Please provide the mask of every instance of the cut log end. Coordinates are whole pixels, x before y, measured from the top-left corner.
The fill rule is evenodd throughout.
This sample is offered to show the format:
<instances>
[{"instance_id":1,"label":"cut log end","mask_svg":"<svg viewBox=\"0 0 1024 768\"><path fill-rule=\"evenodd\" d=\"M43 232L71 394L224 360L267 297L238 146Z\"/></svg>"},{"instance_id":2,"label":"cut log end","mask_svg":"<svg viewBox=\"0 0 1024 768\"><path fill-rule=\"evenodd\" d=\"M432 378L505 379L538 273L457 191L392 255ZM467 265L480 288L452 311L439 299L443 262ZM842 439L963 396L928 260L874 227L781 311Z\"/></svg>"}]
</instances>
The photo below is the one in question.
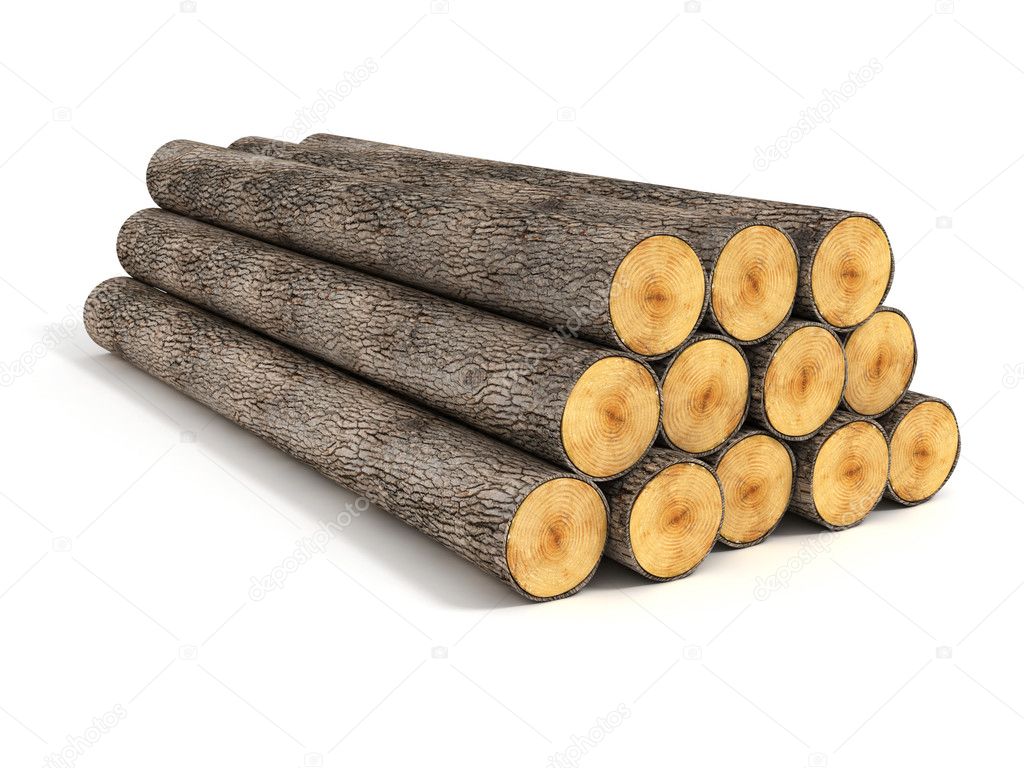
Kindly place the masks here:
<instances>
[{"instance_id":1,"label":"cut log end","mask_svg":"<svg viewBox=\"0 0 1024 768\"><path fill-rule=\"evenodd\" d=\"M609 479L626 471L639 461L653 442L658 430L661 403L656 380L647 366L635 360L619 356L609 356L601 359L588 368L576 382L569 394L562 414L561 429L563 448L572 465L584 474L597 479Z\"/></svg>"},{"instance_id":2,"label":"cut log end","mask_svg":"<svg viewBox=\"0 0 1024 768\"><path fill-rule=\"evenodd\" d=\"M744 228L731 237L717 259L711 279L711 305L714 316L724 332L742 343L757 342L775 331L789 316L793 306L798 280L798 257L791 241L781 230L771 226L755 225Z\"/></svg>"},{"instance_id":3,"label":"cut log end","mask_svg":"<svg viewBox=\"0 0 1024 768\"><path fill-rule=\"evenodd\" d=\"M878 223L864 216L851 216L842 220L827 233L816 251L811 269L811 289L814 303L823 320L837 328L850 328L864 321L881 303L891 282L893 259L891 246L885 232Z\"/></svg>"},{"instance_id":4,"label":"cut log end","mask_svg":"<svg viewBox=\"0 0 1024 768\"><path fill-rule=\"evenodd\" d=\"M632 248L617 268L611 285L610 316L616 333L626 348L640 355L651 357L663 356L677 348L695 328L702 317L706 296L706 276L700 261L693 249L684 241L674 236L656 235L645 239Z\"/></svg>"},{"instance_id":5,"label":"cut log end","mask_svg":"<svg viewBox=\"0 0 1024 768\"><path fill-rule=\"evenodd\" d=\"M888 445L883 432L876 424L866 421L853 421L837 429L824 441L815 458L812 479L812 492L815 509L825 523L836 529L849 527L859 522L874 508L886 487L889 463Z\"/></svg>"},{"instance_id":6,"label":"cut log end","mask_svg":"<svg viewBox=\"0 0 1024 768\"><path fill-rule=\"evenodd\" d=\"M783 437L801 439L811 434L825 423L838 406L842 397L846 376L846 365L842 346L834 334L824 327L809 325L797 329L780 344L766 371L763 390L765 416L772 427Z\"/></svg>"},{"instance_id":7,"label":"cut log end","mask_svg":"<svg viewBox=\"0 0 1024 768\"><path fill-rule=\"evenodd\" d=\"M664 405L663 428L665 438L672 446L689 453L699 455L715 450L738 429L746 414L749 397L749 370L745 357L735 346L720 338L703 338L683 348L665 372L662 385Z\"/></svg>"},{"instance_id":8,"label":"cut log end","mask_svg":"<svg viewBox=\"0 0 1024 768\"><path fill-rule=\"evenodd\" d=\"M892 408L908 389L915 367L917 356L913 331L907 319L900 312L883 308L870 317L866 322L854 329L846 339L845 348L848 367L848 380L844 395L845 404L852 411L861 415L878 416Z\"/></svg>"},{"instance_id":9,"label":"cut log end","mask_svg":"<svg viewBox=\"0 0 1024 768\"><path fill-rule=\"evenodd\" d=\"M572 591L586 580L597 566L605 545L607 533L607 510L600 492L588 483L572 478L555 478L535 487L520 505L510 523L506 545L506 559L509 571L520 588L533 597L550 598Z\"/></svg>"},{"instance_id":10,"label":"cut log end","mask_svg":"<svg viewBox=\"0 0 1024 768\"><path fill-rule=\"evenodd\" d=\"M655 475L638 494L630 512L629 533L634 556L641 567L654 577L668 579L686 574L701 562L713 546L722 522L723 502L721 487L713 472L704 465L690 461L673 464Z\"/></svg>"},{"instance_id":11,"label":"cut log end","mask_svg":"<svg viewBox=\"0 0 1024 768\"><path fill-rule=\"evenodd\" d=\"M752 434L736 441L724 451L718 461L716 469L725 497L725 515L719 538L725 544L736 547L748 546L759 542L775 529L789 505L793 490L795 467L794 455L782 442L767 434Z\"/></svg>"},{"instance_id":12,"label":"cut log end","mask_svg":"<svg viewBox=\"0 0 1024 768\"><path fill-rule=\"evenodd\" d=\"M960 436L955 416L949 406L939 401L924 401L913 407L900 421L893 431L890 444L891 458L889 485L891 493L904 503L915 504L930 498L941 488L951 474L959 452Z\"/></svg>"}]
</instances>

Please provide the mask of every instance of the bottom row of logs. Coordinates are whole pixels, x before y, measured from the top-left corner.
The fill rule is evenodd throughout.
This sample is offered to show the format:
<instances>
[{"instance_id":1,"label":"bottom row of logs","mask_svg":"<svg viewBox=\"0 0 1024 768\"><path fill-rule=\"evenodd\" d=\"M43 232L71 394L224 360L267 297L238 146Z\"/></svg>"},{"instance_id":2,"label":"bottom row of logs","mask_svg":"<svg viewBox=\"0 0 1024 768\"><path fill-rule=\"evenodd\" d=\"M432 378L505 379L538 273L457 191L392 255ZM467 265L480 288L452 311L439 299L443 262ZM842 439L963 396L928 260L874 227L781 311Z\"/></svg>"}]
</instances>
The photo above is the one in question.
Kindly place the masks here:
<instances>
[{"instance_id":1,"label":"bottom row of logs","mask_svg":"<svg viewBox=\"0 0 1024 768\"><path fill-rule=\"evenodd\" d=\"M569 596L586 584L604 554L656 581L681 577L697 567L718 540L733 547L755 544L771 533L787 508L835 530L857 524L886 492L901 503L917 503L933 495L950 475L959 451L959 433L951 409L940 400L912 393L879 422L839 411L816 437L791 447L760 431L742 431L705 462L676 451L655 448L632 472L599 488L588 481L303 355L128 277L100 283L85 303L85 325L94 342L243 427L430 536L535 601Z\"/></svg>"}]
</instances>

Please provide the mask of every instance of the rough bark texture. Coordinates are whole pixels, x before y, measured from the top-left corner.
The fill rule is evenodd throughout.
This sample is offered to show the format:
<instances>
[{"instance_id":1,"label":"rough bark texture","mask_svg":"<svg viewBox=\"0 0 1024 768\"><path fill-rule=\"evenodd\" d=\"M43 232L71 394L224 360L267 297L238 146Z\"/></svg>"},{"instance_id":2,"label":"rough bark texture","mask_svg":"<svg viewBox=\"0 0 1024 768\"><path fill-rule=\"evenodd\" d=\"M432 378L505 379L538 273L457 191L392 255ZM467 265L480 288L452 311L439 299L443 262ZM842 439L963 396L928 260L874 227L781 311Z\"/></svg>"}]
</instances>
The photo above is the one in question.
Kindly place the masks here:
<instances>
[{"instance_id":1,"label":"rough bark texture","mask_svg":"<svg viewBox=\"0 0 1024 768\"><path fill-rule=\"evenodd\" d=\"M733 339L725 335L708 333L695 333L685 341L677 351L668 357L654 362L653 368L657 375L659 384L663 385L668 371L679 356L689 347L701 341L712 339L719 340L729 344L737 350L747 366L748 380L750 375L750 365L743 348ZM727 437L720 446L705 451L689 454L698 457L704 457L713 454L730 441L742 427L748 416L750 407L750 400L749 395L744 409L743 414L732 434ZM677 451L683 451L679 447L674 445L665 432L663 426L659 430L659 444Z\"/></svg>"},{"instance_id":2,"label":"rough bark texture","mask_svg":"<svg viewBox=\"0 0 1024 768\"><path fill-rule=\"evenodd\" d=\"M530 490L551 479L573 475L361 381L349 377L253 333L129 278L116 278L102 283L90 294L85 307L85 326L95 342L359 494L496 576L527 597L511 575L505 555L509 523Z\"/></svg>"},{"instance_id":3,"label":"rough bark texture","mask_svg":"<svg viewBox=\"0 0 1024 768\"><path fill-rule=\"evenodd\" d=\"M685 240L695 251L712 279L720 251L734 234L750 223L736 216L718 216L706 207L653 205L603 195L580 193L571 181L556 185L537 185L515 178L495 177L473 174L437 155L415 156L408 163L402 153L375 149L383 145L373 145L365 150L350 151L344 146L331 147L314 144L297 144L256 137L245 137L231 144L229 148L396 183L412 184L456 196L477 194L558 213L576 221L611 224L639 232L655 232L673 234ZM714 331L724 332L709 303L704 321Z\"/></svg>"},{"instance_id":4,"label":"rough bark texture","mask_svg":"<svg viewBox=\"0 0 1024 768\"><path fill-rule=\"evenodd\" d=\"M873 419L843 411L837 411L821 429L807 441L790 445L796 460L796 469L793 495L789 510L832 530L842 530L857 526L865 519L866 515L850 525L838 526L831 524L819 514L813 498L813 474L817 454L826 441L837 429L855 422L865 422L879 426ZM884 489L871 503L873 509L884 493Z\"/></svg>"},{"instance_id":5,"label":"rough bark texture","mask_svg":"<svg viewBox=\"0 0 1024 768\"><path fill-rule=\"evenodd\" d=\"M696 564L686 572L670 578L658 577L648 572L636 559L630 541L630 516L635 501L651 479L668 467L683 463L691 463L710 468L705 462L679 451L662 448L653 448L633 470L621 478L602 485L609 507L608 537L605 549L605 555L653 581L671 581L689 575L700 563ZM722 503L724 517L724 495Z\"/></svg>"},{"instance_id":6,"label":"rough bark texture","mask_svg":"<svg viewBox=\"0 0 1024 768\"><path fill-rule=\"evenodd\" d=\"M782 434L770 423L765 409L764 396L764 385L768 367L780 345L791 335L801 328L811 326L821 327L832 333L841 346L841 341L836 333L826 324L803 320L790 320L774 336L762 343L744 348L750 368L750 403L749 416L751 420L777 438L787 441L805 440L816 433L796 437Z\"/></svg>"},{"instance_id":7,"label":"rough bark texture","mask_svg":"<svg viewBox=\"0 0 1024 768\"><path fill-rule=\"evenodd\" d=\"M561 423L565 403L579 376L596 361L619 354L414 289L331 264L158 209L137 212L124 224L118 238L118 256L126 271L134 277L443 412L539 456L574 469L562 444Z\"/></svg>"},{"instance_id":8,"label":"rough bark texture","mask_svg":"<svg viewBox=\"0 0 1024 768\"><path fill-rule=\"evenodd\" d=\"M409 284L496 312L625 349L612 324L609 311L612 278L620 262L639 241L660 232L581 221L563 213L557 195L531 206L478 195L460 197L420 187L382 182L371 176L357 176L303 164L186 141L173 141L158 149L148 167L147 182L152 199L162 208L332 261Z\"/></svg>"},{"instance_id":9,"label":"rough bark texture","mask_svg":"<svg viewBox=\"0 0 1024 768\"><path fill-rule=\"evenodd\" d=\"M800 273L794 314L824 322L814 302L810 286L810 274L818 247L828 231L841 221L852 216L861 216L877 221L869 214L810 206L709 193L677 188L439 153L326 134L315 134L302 141L303 146L329 148L360 155L377 165L395 164L411 173L426 173L430 168L443 167L447 172L496 181L515 181L543 186L577 194L603 195L635 203L679 207L685 210L704 210L735 222L737 226L753 223L773 225L788 233L796 244L800 259Z\"/></svg>"},{"instance_id":10,"label":"rough bark texture","mask_svg":"<svg viewBox=\"0 0 1024 768\"><path fill-rule=\"evenodd\" d=\"M894 432L899 424L914 407L926 402L934 402L945 406L953 413L952 407L945 401L939 398L914 392L908 392L888 413L876 419L885 434L887 441L891 444ZM958 424L958 439L956 453L948 474L942 484L929 496L916 501L907 501L896 494L893 490L887 475L886 497L906 506L914 506L930 499L944 486L955 469L959 459L961 447Z\"/></svg>"},{"instance_id":11,"label":"rough bark texture","mask_svg":"<svg viewBox=\"0 0 1024 768\"><path fill-rule=\"evenodd\" d=\"M737 432L722 445L720 449L711 455L704 458L708 465L717 472L720 461L730 448L747 438L759 435L766 435L774 438L776 437L766 430L744 427ZM718 541L732 548L745 548L761 543L778 527L784 514L779 519L774 526L757 539L749 542L738 542L727 539L719 534ZM777 441L785 448L789 454L793 468L794 488L796 480L796 459L791 446L784 440Z\"/></svg>"},{"instance_id":12,"label":"rough bark texture","mask_svg":"<svg viewBox=\"0 0 1024 768\"><path fill-rule=\"evenodd\" d=\"M913 353L913 361L910 375L901 395L891 406L880 413L871 415L871 417L877 420L894 409L906 395L911 384L918 362L918 352L915 338ZM888 306L879 306L872 315L884 312L894 313L902 317L913 335L913 327L906 315L901 310ZM839 334L844 347L844 353L849 339L853 332L853 330ZM840 406L851 412L856 413L847 403L844 388L844 395ZM865 322L871 319L870 315Z\"/></svg>"}]
</instances>

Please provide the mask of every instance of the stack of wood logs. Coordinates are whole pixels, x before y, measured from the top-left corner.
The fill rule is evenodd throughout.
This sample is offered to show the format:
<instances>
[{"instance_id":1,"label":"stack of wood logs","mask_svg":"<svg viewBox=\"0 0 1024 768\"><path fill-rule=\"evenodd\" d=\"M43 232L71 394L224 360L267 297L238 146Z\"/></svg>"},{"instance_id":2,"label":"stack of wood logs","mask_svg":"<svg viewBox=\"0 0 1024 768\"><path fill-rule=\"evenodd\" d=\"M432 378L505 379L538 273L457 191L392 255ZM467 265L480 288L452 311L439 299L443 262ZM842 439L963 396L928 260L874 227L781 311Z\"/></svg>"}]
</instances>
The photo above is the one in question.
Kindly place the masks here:
<instances>
[{"instance_id":1,"label":"stack of wood logs","mask_svg":"<svg viewBox=\"0 0 1024 768\"><path fill-rule=\"evenodd\" d=\"M948 403L908 391L917 361L916 339L904 313L881 305L893 280L893 253L883 228L868 214L720 195L443 154L335 136L315 134L299 144L249 137L226 148L174 140L155 152L146 175L157 208L131 215L120 230L116 251L128 276L101 282L85 302L85 325L96 343L346 486L537 601L570 595L588 583L603 554L656 582L680 578L696 568L717 542L739 549L764 541L788 510L836 531L860 523L885 494L902 505L924 502L946 482L959 456L959 430Z\"/></svg>"}]
</instances>

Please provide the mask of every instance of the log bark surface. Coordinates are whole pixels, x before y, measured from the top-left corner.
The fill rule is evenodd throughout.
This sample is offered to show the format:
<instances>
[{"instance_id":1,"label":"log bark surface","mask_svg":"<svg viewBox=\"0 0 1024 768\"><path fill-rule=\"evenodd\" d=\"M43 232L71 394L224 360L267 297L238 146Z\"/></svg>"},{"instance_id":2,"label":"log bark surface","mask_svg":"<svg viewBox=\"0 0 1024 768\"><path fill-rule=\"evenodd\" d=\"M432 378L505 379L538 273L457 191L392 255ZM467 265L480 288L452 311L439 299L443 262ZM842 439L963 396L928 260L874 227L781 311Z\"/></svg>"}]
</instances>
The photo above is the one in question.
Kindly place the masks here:
<instances>
[{"instance_id":1,"label":"log bark surface","mask_svg":"<svg viewBox=\"0 0 1024 768\"><path fill-rule=\"evenodd\" d=\"M555 478L578 477L333 369L130 278L116 278L102 283L90 294L85 307L85 326L96 343L359 494L502 580L525 597L537 599L520 588L510 572L505 553L510 521L526 496L539 485Z\"/></svg>"},{"instance_id":2,"label":"log bark surface","mask_svg":"<svg viewBox=\"0 0 1024 768\"><path fill-rule=\"evenodd\" d=\"M403 183L431 189L450 195L478 194L520 205L558 213L575 221L613 225L638 232L667 233L682 238L693 248L711 279L720 253L732 236L751 223L739 216L724 214L720 216L706 206L657 205L579 190L574 183L538 185L518 178L480 175L448 162L445 156L429 155L408 157L403 153L368 146L351 152L348 147L290 143L256 137L245 137L232 143L229 148L395 183ZM709 302L703 324L715 331L725 333ZM743 343L755 343L762 339L754 339Z\"/></svg>"},{"instance_id":3,"label":"log bark surface","mask_svg":"<svg viewBox=\"0 0 1024 768\"><path fill-rule=\"evenodd\" d=\"M633 507L638 497L652 479L662 471L676 464L691 463L712 470L704 461L679 451L665 448L652 448L647 455L631 472L616 480L602 485L609 507L608 538L604 552L608 557L653 581L672 581L688 575L703 561L707 554L685 572L671 577L659 577L647 571L640 563L634 553L630 538L630 521ZM722 513L724 517L724 495L722 501Z\"/></svg>"},{"instance_id":4,"label":"log bark surface","mask_svg":"<svg viewBox=\"0 0 1024 768\"><path fill-rule=\"evenodd\" d=\"M410 185L384 183L372 177L354 175L188 141L173 141L158 149L146 170L150 195L160 207L282 246L395 280L538 325L553 327L612 347L627 349L613 327L609 308L612 280L619 263L639 241L661 232L581 221L563 213L556 195L530 206L479 196L458 197Z\"/></svg>"},{"instance_id":5,"label":"log bark surface","mask_svg":"<svg viewBox=\"0 0 1024 768\"><path fill-rule=\"evenodd\" d=\"M123 224L116 246L121 264L131 276L429 406L550 461L575 469L562 442L562 415L572 387L590 366L617 353L411 288L276 247L251 238L157 209L138 211Z\"/></svg>"},{"instance_id":6,"label":"log bark surface","mask_svg":"<svg viewBox=\"0 0 1024 768\"><path fill-rule=\"evenodd\" d=\"M776 226L788 234L798 247L800 270L794 315L825 322L814 301L810 282L811 271L819 245L832 228L845 219L856 216L878 221L869 214L843 210L696 191L672 187L427 151L327 134L314 134L301 142L305 146L339 150L352 155L359 154L369 163L395 167L408 173L427 173L432 168L443 168L446 173L460 173L468 177L499 181L513 181L544 186L575 194L602 195L634 203L679 207L685 210L703 210L734 220L737 225L754 223ZM892 271L882 299L891 286Z\"/></svg>"}]
</instances>

